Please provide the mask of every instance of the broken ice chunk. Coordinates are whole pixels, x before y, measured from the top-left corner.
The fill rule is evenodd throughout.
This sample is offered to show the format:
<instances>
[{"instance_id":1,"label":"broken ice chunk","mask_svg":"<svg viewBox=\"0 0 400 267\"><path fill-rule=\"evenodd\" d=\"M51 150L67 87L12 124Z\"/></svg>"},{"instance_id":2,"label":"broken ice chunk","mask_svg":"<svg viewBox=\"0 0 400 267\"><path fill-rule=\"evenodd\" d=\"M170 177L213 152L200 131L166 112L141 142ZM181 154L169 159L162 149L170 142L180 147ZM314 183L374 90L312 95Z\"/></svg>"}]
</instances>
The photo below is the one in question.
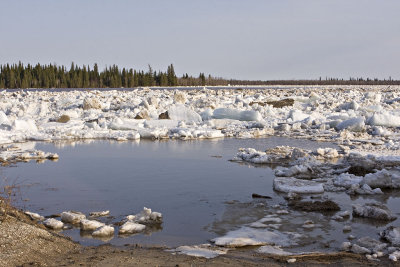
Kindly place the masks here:
<instances>
[{"instance_id":1,"label":"broken ice chunk","mask_svg":"<svg viewBox=\"0 0 400 267\"><path fill-rule=\"evenodd\" d=\"M88 214L92 217L98 217L107 216L111 213L110 212L108 209L107 211L91 212Z\"/></svg>"},{"instance_id":2,"label":"broken ice chunk","mask_svg":"<svg viewBox=\"0 0 400 267\"><path fill-rule=\"evenodd\" d=\"M67 211L61 213L61 219L64 223L79 224L81 220L86 219L86 216L82 213L74 211Z\"/></svg>"},{"instance_id":3,"label":"broken ice chunk","mask_svg":"<svg viewBox=\"0 0 400 267\"><path fill-rule=\"evenodd\" d=\"M100 227L105 225L106 224L93 220L82 219L80 222L80 226L81 230L87 231L91 231L95 230Z\"/></svg>"},{"instance_id":4,"label":"broken ice chunk","mask_svg":"<svg viewBox=\"0 0 400 267\"><path fill-rule=\"evenodd\" d=\"M62 229L64 225L63 222L60 221L53 218L48 218L50 219L46 219L43 223L46 227L51 229L56 230Z\"/></svg>"},{"instance_id":5,"label":"broken ice chunk","mask_svg":"<svg viewBox=\"0 0 400 267\"><path fill-rule=\"evenodd\" d=\"M273 182L274 191L275 190L281 192L287 193L291 192L304 194L311 193L323 193L324 191L323 184L308 180L298 179L290 177L284 178L280 177L276 177Z\"/></svg>"},{"instance_id":6,"label":"broken ice chunk","mask_svg":"<svg viewBox=\"0 0 400 267\"><path fill-rule=\"evenodd\" d=\"M103 226L99 228L91 234L93 235L91 236L98 237L105 237L110 236L114 234L114 227L106 225Z\"/></svg>"},{"instance_id":7,"label":"broken ice chunk","mask_svg":"<svg viewBox=\"0 0 400 267\"><path fill-rule=\"evenodd\" d=\"M119 234L131 234L143 231L146 227L145 225L129 221L128 221L121 226L119 230Z\"/></svg>"},{"instance_id":8,"label":"broken ice chunk","mask_svg":"<svg viewBox=\"0 0 400 267\"><path fill-rule=\"evenodd\" d=\"M353 209L353 216L363 217L368 218L377 219L375 220L391 221L396 219L397 217L393 215L392 214L391 212L385 205L376 203L368 203L363 205L359 204L356 204L352 205Z\"/></svg>"}]
</instances>

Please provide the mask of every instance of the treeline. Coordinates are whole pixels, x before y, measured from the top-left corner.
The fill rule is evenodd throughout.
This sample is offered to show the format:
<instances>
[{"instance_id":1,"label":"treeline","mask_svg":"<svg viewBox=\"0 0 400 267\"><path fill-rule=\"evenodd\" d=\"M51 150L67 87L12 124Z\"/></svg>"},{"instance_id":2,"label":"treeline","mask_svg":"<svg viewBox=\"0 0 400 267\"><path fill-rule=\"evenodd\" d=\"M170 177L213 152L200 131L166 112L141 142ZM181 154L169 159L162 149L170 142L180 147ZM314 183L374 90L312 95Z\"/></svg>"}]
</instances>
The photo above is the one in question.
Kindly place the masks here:
<instances>
[{"instance_id":1,"label":"treeline","mask_svg":"<svg viewBox=\"0 0 400 267\"><path fill-rule=\"evenodd\" d=\"M81 67L72 63L68 71L66 67L51 64L47 65L38 64L34 66L29 64L25 67L22 63L10 65L6 64L0 66L0 88L108 88L132 87L145 86L178 86L178 81L172 64L168 67L166 72L154 72L150 66L148 72L138 71L131 69L119 68L115 65L106 68L100 72L96 63L92 68L84 65Z\"/></svg>"},{"instance_id":2,"label":"treeline","mask_svg":"<svg viewBox=\"0 0 400 267\"><path fill-rule=\"evenodd\" d=\"M21 62L17 64L4 64L0 66L0 88L72 88L128 88L146 86L159 86L163 87L172 86L225 86L230 85L234 86L243 85L400 85L400 81L390 79L386 80L357 78L351 78L347 80L333 78L329 78L312 80L275 80L271 81L251 80L238 80L215 77L201 73L197 77L190 76L186 73L180 77L176 75L173 64L168 66L166 72L158 71L154 71L149 64L147 71L122 68L122 69L115 65L106 68L100 72L96 63L92 68L84 65L81 67L72 63L69 69L64 66L58 66L54 64L45 65L37 64L34 66L29 64L25 66Z\"/></svg>"}]
</instances>

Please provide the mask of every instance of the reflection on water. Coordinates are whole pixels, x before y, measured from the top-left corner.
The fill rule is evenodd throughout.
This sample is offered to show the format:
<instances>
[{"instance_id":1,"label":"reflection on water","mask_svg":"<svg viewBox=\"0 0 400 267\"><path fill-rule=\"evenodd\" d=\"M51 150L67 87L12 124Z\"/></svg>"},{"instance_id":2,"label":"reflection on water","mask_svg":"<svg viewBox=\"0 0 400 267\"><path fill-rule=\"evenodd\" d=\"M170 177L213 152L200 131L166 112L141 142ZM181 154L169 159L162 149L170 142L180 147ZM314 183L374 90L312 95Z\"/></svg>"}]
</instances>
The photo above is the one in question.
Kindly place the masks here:
<instances>
[{"instance_id":1,"label":"reflection on water","mask_svg":"<svg viewBox=\"0 0 400 267\"><path fill-rule=\"evenodd\" d=\"M18 164L18 168L3 168L3 172L6 177L18 177L26 183L37 185L21 189L23 197L30 200L23 204L25 208L46 216L68 210L75 210L87 214L93 211L110 210L112 216L100 219L107 224L116 224L122 221L126 215L135 214L147 207L163 214L163 223L161 227L151 228L142 233L126 236L119 236L115 234L111 240L97 240L75 227L63 232L83 244L101 244L105 241L113 244L142 243L175 246L186 244L200 244L247 224L251 224L269 215L275 215L283 221L269 224L275 230L300 233L306 237L301 244L305 248L319 249L327 243L331 246L346 240L348 233L343 233L342 228L347 223L355 224L352 234L361 237L363 232L384 226L369 224L366 220L338 222L320 213L295 211L289 209L283 195L273 191L272 186L274 175L273 166L259 166L230 162L240 147L252 147L261 151L279 145L296 146L309 149L331 146L331 144L272 137L263 139L232 139L181 141L142 141L126 142L85 140L72 142L36 143L36 149L59 154L58 162L47 161L41 164L33 162ZM343 193L325 193L337 201L342 210L350 210L353 202L362 203L371 202L372 196L363 196L353 199ZM376 196L378 200L397 210L396 199L399 193ZM273 199L252 199L252 193L269 196ZM312 220L316 226L312 229L303 227L306 220ZM277 214L284 209L290 212Z\"/></svg>"}]
</instances>

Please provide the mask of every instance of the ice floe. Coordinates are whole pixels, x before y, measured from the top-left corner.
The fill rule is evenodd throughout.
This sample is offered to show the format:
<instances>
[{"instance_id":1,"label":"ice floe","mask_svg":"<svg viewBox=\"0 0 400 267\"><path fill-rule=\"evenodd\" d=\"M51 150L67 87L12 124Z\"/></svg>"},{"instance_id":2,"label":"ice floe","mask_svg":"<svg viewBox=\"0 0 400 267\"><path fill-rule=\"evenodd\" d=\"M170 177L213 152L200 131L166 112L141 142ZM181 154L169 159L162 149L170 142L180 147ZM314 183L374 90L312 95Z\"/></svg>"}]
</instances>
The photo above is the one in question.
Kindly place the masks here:
<instances>
[{"instance_id":1,"label":"ice floe","mask_svg":"<svg viewBox=\"0 0 400 267\"><path fill-rule=\"evenodd\" d=\"M82 220L86 219L86 215L80 212L72 211L66 211L61 213L61 219L64 223L79 224Z\"/></svg>"},{"instance_id":2,"label":"ice floe","mask_svg":"<svg viewBox=\"0 0 400 267\"><path fill-rule=\"evenodd\" d=\"M169 251L173 251L178 253L196 257L201 257L209 259L217 257L217 256L226 254L228 250L227 249L219 248L212 247L210 244L201 244L203 245L185 246L181 246Z\"/></svg>"},{"instance_id":3,"label":"ice floe","mask_svg":"<svg viewBox=\"0 0 400 267\"><path fill-rule=\"evenodd\" d=\"M324 189L323 184L316 182L307 180L292 178L294 177L285 177L283 178L279 177L275 177L274 180L273 184L274 190L281 192L288 193L290 192L302 194L319 193L323 193Z\"/></svg>"},{"instance_id":4,"label":"ice floe","mask_svg":"<svg viewBox=\"0 0 400 267\"><path fill-rule=\"evenodd\" d=\"M51 229L55 230L59 230L63 228L64 227L64 223L58 220L53 218L48 218L50 219L46 219L43 223L45 226Z\"/></svg>"},{"instance_id":5,"label":"ice floe","mask_svg":"<svg viewBox=\"0 0 400 267\"><path fill-rule=\"evenodd\" d=\"M272 231L265 229L256 229L244 226L237 230L232 231L228 232L225 236L219 237L212 239L216 246L235 247L251 246L264 245L270 245L287 246L295 244L300 235L295 233L284 233L276 231Z\"/></svg>"},{"instance_id":6,"label":"ice floe","mask_svg":"<svg viewBox=\"0 0 400 267\"><path fill-rule=\"evenodd\" d=\"M142 211L139 213L135 215L129 215L125 218L129 221L131 221L144 224L158 224L162 223L162 214L158 212L153 212L151 209L144 207Z\"/></svg>"},{"instance_id":7,"label":"ice floe","mask_svg":"<svg viewBox=\"0 0 400 267\"><path fill-rule=\"evenodd\" d=\"M80 222L80 226L81 230L88 231L92 231L105 225L106 224L93 220L82 219Z\"/></svg>"},{"instance_id":8,"label":"ice floe","mask_svg":"<svg viewBox=\"0 0 400 267\"><path fill-rule=\"evenodd\" d=\"M25 215L26 214L33 220L38 220L40 221L44 220L44 217L37 213L29 212L30 211L25 211Z\"/></svg>"},{"instance_id":9,"label":"ice floe","mask_svg":"<svg viewBox=\"0 0 400 267\"><path fill-rule=\"evenodd\" d=\"M137 233L143 231L146 227L145 225L137 223L130 221L126 221L119 229L119 234L130 234Z\"/></svg>"},{"instance_id":10,"label":"ice floe","mask_svg":"<svg viewBox=\"0 0 400 267\"><path fill-rule=\"evenodd\" d=\"M107 210L106 211L92 212L91 212L88 214L92 217L100 217L107 216L111 213L109 212L111 211Z\"/></svg>"},{"instance_id":11,"label":"ice floe","mask_svg":"<svg viewBox=\"0 0 400 267\"><path fill-rule=\"evenodd\" d=\"M391 212L385 205L376 203L368 203L363 205L359 204L354 204L352 205L353 209L353 215L355 216L369 218L378 220L389 221L395 220L397 217L393 215L392 214Z\"/></svg>"},{"instance_id":12,"label":"ice floe","mask_svg":"<svg viewBox=\"0 0 400 267\"><path fill-rule=\"evenodd\" d=\"M114 227L108 225L104 225L99 228L92 233L92 236L97 237L105 237L112 236L114 233Z\"/></svg>"}]
</instances>

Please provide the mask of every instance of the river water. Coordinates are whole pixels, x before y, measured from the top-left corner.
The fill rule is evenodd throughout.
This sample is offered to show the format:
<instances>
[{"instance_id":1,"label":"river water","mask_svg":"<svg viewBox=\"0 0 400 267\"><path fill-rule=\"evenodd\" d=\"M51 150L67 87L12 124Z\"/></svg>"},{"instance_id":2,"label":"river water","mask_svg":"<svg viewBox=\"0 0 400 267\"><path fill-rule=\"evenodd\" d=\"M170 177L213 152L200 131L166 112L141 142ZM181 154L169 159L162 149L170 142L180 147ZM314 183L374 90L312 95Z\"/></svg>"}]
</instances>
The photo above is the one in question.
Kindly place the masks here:
<instances>
[{"instance_id":1,"label":"river water","mask_svg":"<svg viewBox=\"0 0 400 267\"><path fill-rule=\"evenodd\" d=\"M47 216L69 210L79 211L87 214L93 211L110 210L110 217L101 219L110 224L121 221L126 215L139 213L145 206L162 213L164 218L162 226L136 235L120 237L116 233L113 239L106 241L116 245L130 244L135 243L174 246L206 243L211 239L268 215L274 205L286 205L282 195L273 191L272 184L275 172L271 167L237 163L228 161L233 158L240 147L250 147L262 150L279 145L287 145L310 149L321 147L336 147L332 144L303 140L272 137L259 139L232 139L181 141L176 140L124 142L98 141L47 143L31 143L36 149L58 153L60 157L58 161L18 163L16 167L2 168L2 175L10 182L20 185L17 195L17 206ZM320 250L324 247L332 247L346 240L347 233L342 232L343 223L333 222L325 214L294 211L283 217L283 230L306 233L309 237L303 248ZM82 233L76 227L62 232L84 245L102 245L105 241L94 239L89 235ZM360 197L355 200L343 193L327 193L345 209L350 210L352 201L359 203L369 202L369 198ZM353 234L361 236L363 232L385 226L363 221L353 221ZM396 192L380 200L396 210ZM306 219L311 219L318 224L314 230L299 229ZM264 200L252 199L253 193L269 196L273 199Z\"/></svg>"}]
</instances>

